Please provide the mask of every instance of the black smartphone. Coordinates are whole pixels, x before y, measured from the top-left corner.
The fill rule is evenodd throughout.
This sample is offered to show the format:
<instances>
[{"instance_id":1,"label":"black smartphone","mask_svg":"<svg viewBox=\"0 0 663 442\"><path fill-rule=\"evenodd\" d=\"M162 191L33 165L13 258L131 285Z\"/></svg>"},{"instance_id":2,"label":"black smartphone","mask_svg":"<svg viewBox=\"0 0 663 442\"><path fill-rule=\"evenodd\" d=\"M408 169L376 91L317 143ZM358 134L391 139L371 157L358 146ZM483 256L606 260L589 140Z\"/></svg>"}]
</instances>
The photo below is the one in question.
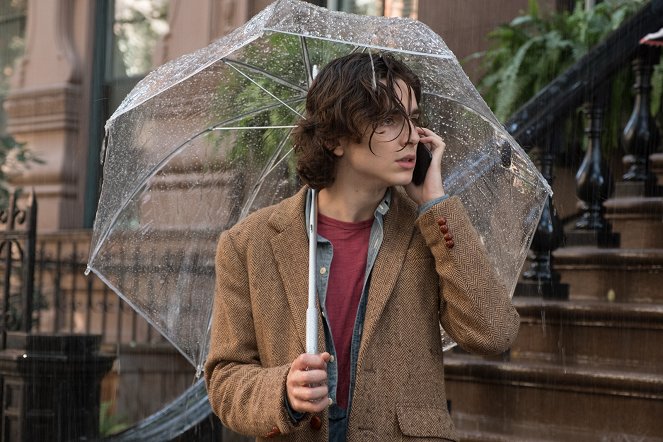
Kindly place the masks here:
<instances>
[{"instance_id":1,"label":"black smartphone","mask_svg":"<svg viewBox=\"0 0 663 442\"><path fill-rule=\"evenodd\" d=\"M427 171L431 163L432 159L432 155L428 148L424 144L420 142L417 147L416 160L415 166L413 172L412 183L418 186L424 182Z\"/></svg>"}]
</instances>

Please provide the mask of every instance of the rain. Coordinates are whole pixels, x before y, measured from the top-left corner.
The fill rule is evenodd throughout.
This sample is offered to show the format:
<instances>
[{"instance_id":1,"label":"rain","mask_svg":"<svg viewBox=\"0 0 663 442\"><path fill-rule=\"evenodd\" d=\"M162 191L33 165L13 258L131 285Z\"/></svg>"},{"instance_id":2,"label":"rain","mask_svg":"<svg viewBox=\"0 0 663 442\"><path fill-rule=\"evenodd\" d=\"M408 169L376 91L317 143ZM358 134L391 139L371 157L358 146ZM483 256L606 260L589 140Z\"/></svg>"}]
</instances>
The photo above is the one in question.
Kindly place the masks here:
<instances>
[{"instance_id":1,"label":"rain","mask_svg":"<svg viewBox=\"0 0 663 442\"><path fill-rule=\"evenodd\" d=\"M210 409L202 376L207 354L216 277L214 256L220 235L255 212L292 196L301 186L290 135L304 114L306 93L317 72L331 60L347 53L394 54L416 72L422 83L424 121L446 141L442 175L445 190L461 200L497 275L507 288L520 317L520 334L507 352L486 358L465 352L442 328L447 409L460 440L663 441L663 395L661 337L663 262L663 0L496 0L491 2L416 0L310 0L181 2L174 0L118 0L106 2L57 2L39 9L27 0L0 0L0 275L4 281L2 344L3 432L7 440L66 440L82 437L116 440L252 440L226 429ZM52 409L34 400L34 396L49 398ZM64 384L69 394L48 386Z\"/></svg>"}]
</instances>

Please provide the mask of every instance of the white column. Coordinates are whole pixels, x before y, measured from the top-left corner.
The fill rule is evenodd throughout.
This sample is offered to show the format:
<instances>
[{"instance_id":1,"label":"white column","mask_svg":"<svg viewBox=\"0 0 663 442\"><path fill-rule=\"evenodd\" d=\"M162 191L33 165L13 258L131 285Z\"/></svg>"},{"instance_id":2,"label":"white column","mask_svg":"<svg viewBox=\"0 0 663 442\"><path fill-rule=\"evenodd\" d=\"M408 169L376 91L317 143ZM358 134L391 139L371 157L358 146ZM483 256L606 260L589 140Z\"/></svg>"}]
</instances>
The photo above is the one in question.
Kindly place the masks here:
<instances>
[{"instance_id":1,"label":"white column","mask_svg":"<svg viewBox=\"0 0 663 442\"><path fill-rule=\"evenodd\" d=\"M89 56L91 39L92 3L85 0L28 1L25 55L19 60L11 82L11 89L5 101L5 108L8 118L8 130L18 141L27 143L27 147L46 163L39 165L32 165L29 170L11 181L12 186L35 187L39 201L39 230L55 230L65 227L76 227L82 224L82 204L84 196L80 185L85 179L84 171L87 152L86 127L81 131L81 117L87 114L87 80L83 80L83 60Z\"/></svg>"},{"instance_id":2,"label":"white column","mask_svg":"<svg viewBox=\"0 0 663 442\"><path fill-rule=\"evenodd\" d=\"M159 44L156 51L154 61L155 65L159 65L200 48L204 47L217 38L228 33L237 27L245 23L250 17L251 7L250 0L196 0L195 7L191 7L191 0L171 0L169 8L169 31Z\"/></svg>"}]
</instances>

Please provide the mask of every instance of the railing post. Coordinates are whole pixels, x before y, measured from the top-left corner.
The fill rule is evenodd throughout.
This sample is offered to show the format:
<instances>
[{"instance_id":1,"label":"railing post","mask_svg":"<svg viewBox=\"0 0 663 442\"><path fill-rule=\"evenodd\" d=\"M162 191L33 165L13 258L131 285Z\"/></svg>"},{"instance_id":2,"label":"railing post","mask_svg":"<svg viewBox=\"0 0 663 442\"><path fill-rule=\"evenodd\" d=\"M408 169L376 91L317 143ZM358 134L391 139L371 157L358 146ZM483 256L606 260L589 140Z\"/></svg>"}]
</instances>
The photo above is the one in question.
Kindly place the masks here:
<instances>
[{"instance_id":1,"label":"railing post","mask_svg":"<svg viewBox=\"0 0 663 442\"><path fill-rule=\"evenodd\" d=\"M660 51L657 47L641 45L637 56L632 63L635 76L635 83L633 87L636 94L632 113L622 133L622 145L626 153L630 155L631 166L623 176L623 180L628 183L633 183L640 189L634 191L642 196L655 194L657 178L650 169L649 157L659 147L660 135L656 123L650 111L651 77L654 64L659 60Z\"/></svg>"},{"instance_id":2,"label":"railing post","mask_svg":"<svg viewBox=\"0 0 663 442\"><path fill-rule=\"evenodd\" d=\"M6 334L8 330L8 322L10 305L9 305L11 290L12 250L13 246L11 237L7 236L0 244L0 252L4 251L5 255L4 266L3 291L2 316L2 324L1 349L6 348ZM0 212L0 221L6 225L6 232L11 232L14 230L16 210L16 194L14 191L10 196L8 208L4 211Z\"/></svg>"},{"instance_id":3,"label":"railing post","mask_svg":"<svg viewBox=\"0 0 663 442\"><path fill-rule=\"evenodd\" d=\"M26 208L27 236L24 249L23 272L22 312L23 316L21 331L28 333L32 330L33 303L34 297L34 277L36 253L36 238L37 216L37 201L35 193L33 188L30 194L28 201L28 207Z\"/></svg>"},{"instance_id":4,"label":"railing post","mask_svg":"<svg viewBox=\"0 0 663 442\"><path fill-rule=\"evenodd\" d=\"M4 238L0 242L0 253L5 252L4 267L2 313L2 328L1 349L6 349L6 334L12 327L10 320L12 314L11 309L12 277L14 256L17 251L23 269L21 289L20 312L16 314L16 319L20 324L14 324L14 329L19 329L26 332L30 331L32 327L32 319L34 288L34 277L36 246L36 224L37 204L34 189L29 195L26 209L22 210L17 207L17 201L20 193L17 189L10 196L9 205L6 211L0 212L0 224L6 225ZM16 226L26 224L25 231L17 231Z\"/></svg>"},{"instance_id":5,"label":"railing post","mask_svg":"<svg viewBox=\"0 0 663 442\"><path fill-rule=\"evenodd\" d=\"M545 298L568 299L568 285L560 283L561 277L554 269L552 258L552 252L560 246L564 238L563 227L558 216L551 195L546 200L531 246L530 268L522 273L522 280L518 284L514 293L518 296L541 296ZM551 187L553 186L554 174L553 170L555 153L560 143L560 136L561 130L553 129L548 132L540 164L541 173Z\"/></svg>"},{"instance_id":6,"label":"railing post","mask_svg":"<svg viewBox=\"0 0 663 442\"><path fill-rule=\"evenodd\" d=\"M101 379L112 365L115 356L102 354L100 350L101 337L93 335L48 333L34 333L32 329L32 317L34 293L34 276L36 251L37 200L34 191L28 196L26 209L18 209L18 192L12 193L8 210L0 212L0 223L7 226L0 239L0 252L5 253L4 296L2 307L2 347L0 351L0 441L33 442L49 441L62 442L73 440L97 440L99 433L99 404ZM13 278L12 270L19 260L22 266L20 299L15 314L12 309L14 302L10 302ZM17 324L9 323L12 317L16 317ZM23 224L25 229L16 229Z\"/></svg>"},{"instance_id":7,"label":"railing post","mask_svg":"<svg viewBox=\"0 0 663 442\"><path fill-rule=\"evenodd\" d=\"M2 380L3 400L1 409L2 431L0 438L1 442L61 442L99 439L99 404L101 379L111 368L114 357L100 353L100 336L76 334L42 334L19 332L10 332L7 339L7 348L0 352L0 376Z\"/></svg>"},{"instance_id":8,"label":"railing post","mask_svg":"<svg viewBox=\"0 0 663 442\"><path fill-rule=\"evenodd\" d=\"M577 195L584 205L582 215L575 225L575 229L567 234L567 244L574 245L617 246L619 239L618 235L612 233L609 223L605 220L603 203L612 193L614 189L614 184L609 170L603 158L601 142L601 135L605 113L606 99L609 94L605 86L597 88L596 92L584 107L584 113L586 120L585 133L587 140L587 151L582 163L576 175Z\"/></svg>"}]
</instances>

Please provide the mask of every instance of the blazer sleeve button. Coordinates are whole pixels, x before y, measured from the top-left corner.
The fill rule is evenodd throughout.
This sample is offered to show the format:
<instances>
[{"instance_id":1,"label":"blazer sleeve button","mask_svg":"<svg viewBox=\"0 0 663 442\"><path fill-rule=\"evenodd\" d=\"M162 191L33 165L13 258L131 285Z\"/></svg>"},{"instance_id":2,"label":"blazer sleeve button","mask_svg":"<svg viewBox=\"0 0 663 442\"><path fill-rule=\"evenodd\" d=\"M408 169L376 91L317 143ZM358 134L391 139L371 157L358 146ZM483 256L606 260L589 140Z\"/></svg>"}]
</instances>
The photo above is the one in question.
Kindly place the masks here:
<instances>
[{"instance_id":1,"label":"blazer sleeve button","mask_svg":"<svg viewBox=\"0 0 663 442\"><path fill-rule=\"evenodd\" d=\"M272 438L280 435L281 433L278 427L274 426L270 432L266 434L266 438Z\"/></svg>"},{"instance_id":2,"label":"blazer sleeve button","mask_svg":"<svg viewBox=\"0 0 663 442\"><path fill-rule=\"evenodd\" d=\"M310 427L315 431L319 431L322 427L322 422L321 418L317 416L313 416L310 421Z\"/></svg>"}]
</instances>

